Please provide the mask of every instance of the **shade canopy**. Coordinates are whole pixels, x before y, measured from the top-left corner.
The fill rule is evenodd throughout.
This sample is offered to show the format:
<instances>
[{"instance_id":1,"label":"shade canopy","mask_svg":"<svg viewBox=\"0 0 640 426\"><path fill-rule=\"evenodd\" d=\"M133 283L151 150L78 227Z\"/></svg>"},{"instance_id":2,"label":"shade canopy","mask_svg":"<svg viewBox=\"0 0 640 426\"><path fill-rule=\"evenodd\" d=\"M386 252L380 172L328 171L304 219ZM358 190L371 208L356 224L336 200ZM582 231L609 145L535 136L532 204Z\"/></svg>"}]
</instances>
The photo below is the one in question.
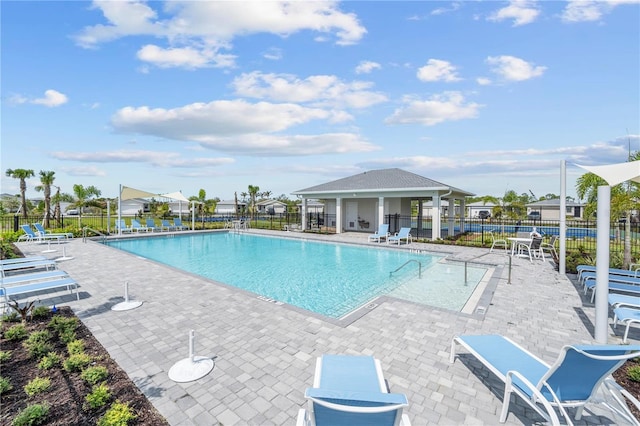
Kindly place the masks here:
<instances>
[{"instance_id":1,"label":"shade canopy","mask_svg":"<svg viewBox=\"0 0 640 426\"><path fill-rule=\"evenodd\" d=\"M626 181L632 181L640 183L640 160L636 161L615 164L595 166L585 166L577 164L576 165L604 179L611 187Z\"/></svg>"},{"instance_id":2,"label":"shade canopy","mask_svg":"<svg viewBox=\"0 0 640 426\"><path fill-rule=\"evenodd\" d=\"M179 192L174 192L160 195L160 196L165 198L169 198L180 201L189 202L189 201L182 193L178 191Z\"/></svg>"},{"instance_id":3,"label":"shade canopy","mask_svg":"<svg viewBox=\"0 0 640 426\"><path fill-rule=\"evenodd\" d=\"M145 198L156 197L158 194L151 193L146 191L139 190L131 187L122 186L120 193L120 199L125 200L139 198Z\"/></svg>"}]
</instances>

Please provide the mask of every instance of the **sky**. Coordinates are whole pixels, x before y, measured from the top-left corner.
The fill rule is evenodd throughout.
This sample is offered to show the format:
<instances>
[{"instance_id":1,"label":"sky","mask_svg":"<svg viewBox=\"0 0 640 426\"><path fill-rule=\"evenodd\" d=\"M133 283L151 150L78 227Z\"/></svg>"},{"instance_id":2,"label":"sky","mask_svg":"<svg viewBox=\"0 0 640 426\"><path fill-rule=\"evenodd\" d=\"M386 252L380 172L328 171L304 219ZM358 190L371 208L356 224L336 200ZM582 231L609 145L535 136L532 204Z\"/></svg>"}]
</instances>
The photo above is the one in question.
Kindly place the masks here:
<instances>
[{"instance_id":1,"label":"sky","mask_svg":"<svg viewBox=\"0 0 640 426\"><path fill-rule=\"evenodd\" d=\"M5 176L6 169L33 169L36 176L28 181L27 197L42 197L35 189L40 170L53 171L62 192L73 193L73 184L98 187L104 197L117 197L120 184L157 194L180 191L189 198L204 188L207 198L232 199L252 185L276 197L323 183L375 169L399 168L478 195L502 196L508 190L540 196L560 193L560 163L567 160L567 195L575 196L575 179L584 173L575 164L593 165L626 162L629 150L640 151L640 0L578 1L347 1L343 2L131 1L0 1L1 193L19 194L19 181Z\"/></svg>"}]
</instances>

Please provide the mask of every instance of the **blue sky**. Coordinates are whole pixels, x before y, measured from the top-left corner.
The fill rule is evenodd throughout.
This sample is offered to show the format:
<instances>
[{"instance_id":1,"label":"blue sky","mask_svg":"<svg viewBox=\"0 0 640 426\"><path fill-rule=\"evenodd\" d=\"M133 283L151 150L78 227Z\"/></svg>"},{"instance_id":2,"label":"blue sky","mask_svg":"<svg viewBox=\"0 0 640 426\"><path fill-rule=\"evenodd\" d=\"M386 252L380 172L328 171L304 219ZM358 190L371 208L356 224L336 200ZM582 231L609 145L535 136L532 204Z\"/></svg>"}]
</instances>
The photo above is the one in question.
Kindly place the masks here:
<instances>
[{"instance_id":1,"label":"blue sky","mask_svg":"<svg viewBox=\"0 0 640 426\"><path fill-rule=\"evenodd\" d=\"M278 196L332 180L374 169L397 167L481 195L501 196L507 191L559 194L559 161L568 160L568 194L572 196L580 169L570 164L607 164L626 161L628 150L640 150L640 1L528 1L446 2L433 1L263 2L7 1L1 1L2 193L19 193L18 181L5 176L6 169L53 170L62 192L72 193L72 184L95 185L106 197L117 197L119 183L154 193L181 191L188 197L205 188L208 198L230 199L253 184ZM36 197L37 177L28 181L28 196Z\"/></svg>"}]
</instances>

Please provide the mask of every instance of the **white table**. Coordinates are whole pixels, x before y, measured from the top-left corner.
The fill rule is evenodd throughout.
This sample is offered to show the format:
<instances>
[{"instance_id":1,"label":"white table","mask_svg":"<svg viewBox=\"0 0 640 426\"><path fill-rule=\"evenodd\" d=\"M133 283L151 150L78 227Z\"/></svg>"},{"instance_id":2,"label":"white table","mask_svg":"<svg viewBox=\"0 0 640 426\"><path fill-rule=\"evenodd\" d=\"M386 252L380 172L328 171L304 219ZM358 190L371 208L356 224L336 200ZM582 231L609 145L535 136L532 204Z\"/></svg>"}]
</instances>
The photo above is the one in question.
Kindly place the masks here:
<instances>
[{"instance_id":1,"label":"white table","mask_svg":"<svg viewBox=\"0 0 640 426\"><path fill-rule=\"evenodd\" d=\"M532 239L531 237L526 238L520 237L508 237L507 240L511 242L511 256L515 255L516 248L518 244L523 243L529 243L533 240Z\"/></svg>"}]
</instances>

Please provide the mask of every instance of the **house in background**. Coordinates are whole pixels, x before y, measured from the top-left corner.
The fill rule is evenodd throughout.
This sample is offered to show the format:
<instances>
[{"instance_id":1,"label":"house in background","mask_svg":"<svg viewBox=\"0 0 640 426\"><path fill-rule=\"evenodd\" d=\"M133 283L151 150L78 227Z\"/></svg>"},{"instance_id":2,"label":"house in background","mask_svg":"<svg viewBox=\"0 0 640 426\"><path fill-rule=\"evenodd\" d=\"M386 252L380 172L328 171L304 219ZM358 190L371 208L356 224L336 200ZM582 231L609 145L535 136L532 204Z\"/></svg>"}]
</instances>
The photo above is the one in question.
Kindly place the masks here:
<instances>
[{"instance_id":1,"label":"house in background","mask_svg":"<svg viewBox=\"0 0 640 426\"><path fill-rule=\"evenodd\" d=\"M551 199L549 200L544 200L526 204L527 212L528 215L534 212L539 212L541 220L560 220L560 199ZM565 214L567 219L583 219L584 208L584 204L578 203L571 201L566 201L566 210Z\"/></svg>"},{"instance_id":2,"label":"house in background","mask_svg":"<svg viewBox=\"0 0 640 426\"><path fill-rule=\"evenodd\" d=\"M235 200L220 200L216 205L215 214L234 216L236 215L236 204ZM245 202L237 201L238 215L243 211L246 211L247 204Z\"/></svg>"},{"instance_id":3,"label":"house in background","mask_svg":"<svg viewBox=\"0 0 640 426\"><path fill-rule=\"evenodd\" d=\"M461 211L465 211L465 198L475 194L396 168L369 171L356 175L336 180L293 192L293 194L302 197L302 228L307 229L307 200L312 199L324 200L324 213L333 216L325 226L334 227L336 233L351 231L374 232L379 225L384 223L385 217L396 215L404 221L400 226L411 226L412 208L412 200L418 203L418 217L423 217L423 203L431 199L435 211L440 211L443 200L447 201L450 212L455 213L456 199L460 203ZM423 221L418 221L416 230L418 235L430 233L433 240L441 239L441 218L438 213L432 217L432 230L422 230ZM454 223L455 216L452 214L447 217L449 235L454 235L455 230ZM391 232L397 231L398 223L390 227ZM459 229L464 230L464 219Z\"/></svg>"},{"instance_id":4,"label":"house in background","mask_svg":"<svg viewBox=\"0 0 640 426\"><path fill-rule=\"evenodd\" d=\"M467 204L467 217L472 218L480 218L480 211L488 211L493 217L493 208L499 206L492 203L485 203L481 201L476 202Z\"/></svg>"},{"instance_id":5,"label":"house in background","mask_svg":"<svg viewBox=\"0 0 640 426\"><path fill-rule=\"evenodd\" d=\"M282 202L278 200L269 199L265 199L260 201L256 203L256 206L258 214L268 214L273 215L277 214L279 215L285 213L287 208L287 204Z\"/></svg>"}]
</instances>

